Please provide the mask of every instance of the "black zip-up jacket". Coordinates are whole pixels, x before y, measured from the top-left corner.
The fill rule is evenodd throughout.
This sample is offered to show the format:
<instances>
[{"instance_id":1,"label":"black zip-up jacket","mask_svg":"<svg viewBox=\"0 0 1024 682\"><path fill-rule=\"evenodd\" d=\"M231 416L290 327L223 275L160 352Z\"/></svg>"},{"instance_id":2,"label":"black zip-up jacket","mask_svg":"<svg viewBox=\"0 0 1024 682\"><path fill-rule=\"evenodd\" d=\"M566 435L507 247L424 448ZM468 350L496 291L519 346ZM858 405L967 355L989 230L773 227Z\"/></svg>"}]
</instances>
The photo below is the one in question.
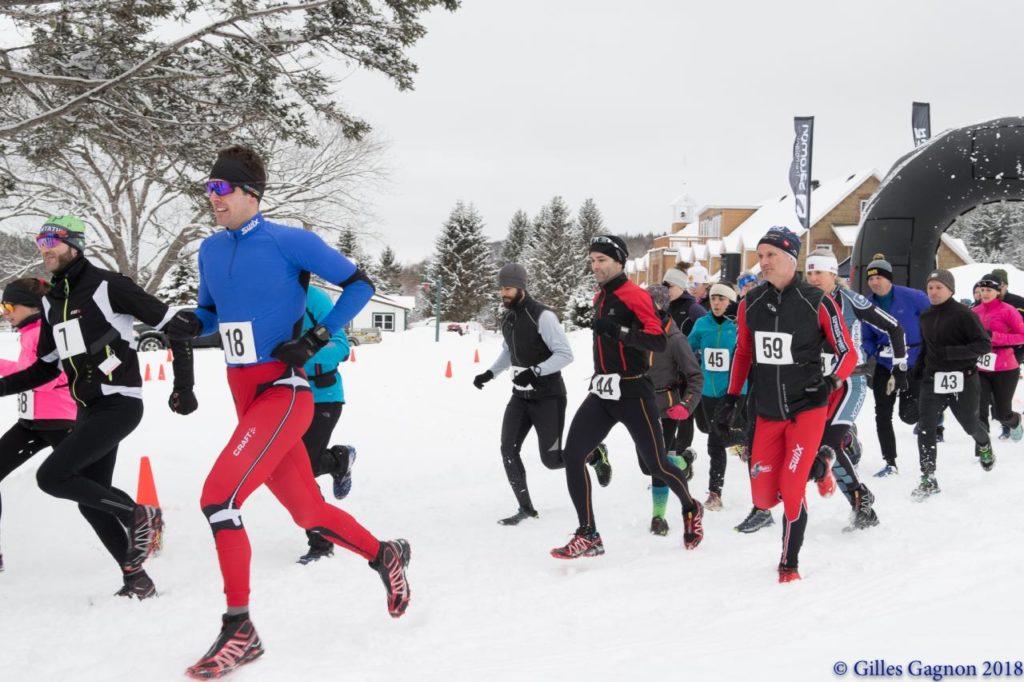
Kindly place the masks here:
<instances>
[{"instance_id":1,"label":"black zip-up jacket","mask_svg":"<svg viewBox=\"0 0 1024 682\"><path fill-rule=\"evenodd\" d=\"M739 396L749 373L753 373L753 384L757 386L756 409L758 416L772 420L789 420L801 412L826 405L830 391L822 373L821 350L826 342L836 356L834 375L839 381L845 381L852 373L857 363L857 354L838 307L832 299L819 289L805 282L795 280L780 291L767 281L747 293L739 307L737 317L737 347L728 390L729 395Z\"/></svg>"},{"instance_id":2,"label":"black zip-up jacket","mask_svg":"<svg viewBox=\"0 0 1024 682\"><path fill-rule=\"evenodd\" d=\"M36 362L28 368L3 379L2 394L16 393L46 383L59 375L58 360L68 378L70 393L78 405L89 406L106 395L117 394L142 399L142 384L137 353L134 348L133 321L137 319L159 330L171 331L181 323L167 305L146 292L128 277L96 267L80 254L61 272L53 275L51 292L43 299L43 312ZM194 381L191 345L186 342L172 342L175 390L192 388Z\"/></svg>"},{"instance_id":3,"label":"black zip-up jacket","mask_svg":"<svg viewBox=\"0 0 1024 682\"><path fill-rule=\"evenodd\" d=\"M550 309L524 293L522 299L505 314L502 323L502 332L510 357L512 365L518 367L535 367L551 357L553 353L544 342L539 330L539 321L541 314ZM517 390L514 392L521 397L531 399L553 396L566 396L566 389L560 371L537 377L532 384L533 388L525 391Z\"/></svg>"},{"instance_id":4,"label":"black zip-up jacket","mask_svg":"<svg viewBox=\"0 0 1024 682\"><path fill-rule=\"evenodd\" d=\"M602 285L594 300L596 319L608 318L628 331L619 341L594 333L594 362L595 374L618 374L622 376L620 385L622 398L652 398L655 394L653 385L646 373L649 368L649 352L662 353L666 348L666 339L650 295L621 273Z\"/></svg>"},{"instance_id":5,"label":"black zip-up jacket","mask_svg":"<svg viewBox=\"0 0 1024 682\"><path fill-rule=\"evenodd\" d=\"M669 303L668 308L669 313L681 332L688 337L697 319L708 313L707 309L702 306L688 291L684 291L682 295Z\"/></svg>"},{"instance_id":6,"label":"black zip-up jacket","mask_svg":"<svg viewBox=\"0 0 1024 682\"><path fill-rule=\"evenodd\" d=\"M944 303L930 307L920 314L921 349L914 371L917 378L929 377L936 372L963 371L967 374L974 372L979 358L992 351L991 339L977 315L968 307L951 298Z\"/></svg>"}]
</instances>

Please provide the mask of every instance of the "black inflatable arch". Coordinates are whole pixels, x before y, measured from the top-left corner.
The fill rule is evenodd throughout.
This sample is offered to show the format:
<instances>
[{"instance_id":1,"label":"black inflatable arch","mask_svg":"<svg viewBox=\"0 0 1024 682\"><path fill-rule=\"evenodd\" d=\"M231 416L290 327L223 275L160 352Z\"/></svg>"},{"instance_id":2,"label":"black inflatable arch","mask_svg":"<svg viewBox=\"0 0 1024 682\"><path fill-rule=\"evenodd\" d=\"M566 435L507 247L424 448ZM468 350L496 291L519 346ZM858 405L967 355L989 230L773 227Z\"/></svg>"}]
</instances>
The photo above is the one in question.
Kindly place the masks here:
<instances>
[{"instance_id":1,"label":"black inflatable arch","mask_svg":"<svg viewBox=\"0 0 1024 682\"><path fill-rule=\"evenodd\" d=\"M861 225L851 259L850 283L857 291L867 291L864 273L874 254L882 252L893 266L895 283L923 289L927 276L935 267L935 257L943 232L961 215L979 206L1004 200L1024 200L1024 117L1009 117L944 132L901 158L896 162L872 197L861 218Z\"/></svg>"}]
</instances>

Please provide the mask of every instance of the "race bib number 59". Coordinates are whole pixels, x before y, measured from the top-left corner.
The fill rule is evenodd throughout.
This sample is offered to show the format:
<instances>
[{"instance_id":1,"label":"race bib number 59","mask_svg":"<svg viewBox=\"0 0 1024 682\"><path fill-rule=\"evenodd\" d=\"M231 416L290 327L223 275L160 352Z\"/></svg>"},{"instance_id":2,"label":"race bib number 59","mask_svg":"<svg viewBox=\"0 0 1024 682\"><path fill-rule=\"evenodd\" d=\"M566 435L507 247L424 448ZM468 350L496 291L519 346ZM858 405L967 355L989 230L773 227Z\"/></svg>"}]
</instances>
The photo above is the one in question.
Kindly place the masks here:
<instances>
[{"instance_id":1,"label":"race bib number 59","mask_svg":"<svg viewBox=\"0 0 1024 682\"><path fill-rule=\"evenodd\" d=\"M781 332L763 332L759 331L754 334L756 361L761 364L780 365L793 364L792 349L792 334Z\"/></svg>"},{"instance_id":2,"label":"race bib number 59","mask_svg":"<svg viewBox=\"0 0 1024 682\"><path fill-rule=\"evenodd\" d=\"M621 375L617 374L600 374L593 376L591 381L590 392L600 398L607 400L619 400L621 396L620 383L621 379Z\"/></svg>"},{"instance_id":3,"label":"race bib number 59","mask_svg":"<svg viewBox=\"0 0 1024 682\"><path fill-rule=\"evenodd\" d=\"M256 347L252 327L252 322L220 323L220 329L225 357L229 364L251 364L257 361Z\"/></svg>"}]
</instances>

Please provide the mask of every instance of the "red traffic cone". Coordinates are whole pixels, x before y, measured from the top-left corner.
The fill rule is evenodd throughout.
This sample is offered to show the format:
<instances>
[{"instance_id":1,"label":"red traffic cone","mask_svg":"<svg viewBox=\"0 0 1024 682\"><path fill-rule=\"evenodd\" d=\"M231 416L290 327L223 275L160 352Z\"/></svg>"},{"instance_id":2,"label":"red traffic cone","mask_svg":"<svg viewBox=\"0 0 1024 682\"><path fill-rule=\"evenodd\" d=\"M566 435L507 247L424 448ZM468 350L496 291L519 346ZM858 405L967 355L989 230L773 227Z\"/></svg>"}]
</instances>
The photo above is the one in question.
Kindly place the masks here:
<instances>
[{"instance_id":1,"label":"red traffic cone","mask_svg":"<svg viewBox=\"0 0 1024 682\"><path fill-rule=\"evenodd\" d=\"M149 363L147 363L145 368L144 377L144 381L151 381L152 379L151 368Z\"/></svg>"},{"instance_id":2,"label":"red traffic cone","mask_svg":"<svg viewBox=\"0 0 1024 682\"><path fill-rule=\"evenodd\" d=\"M452 378L452 367L451 362L452 361L448 360L445 372L445 377L448 378Z\"/></svg>"},{"instance_id":3,"label":"red traffic cone","mask_svg":"<svg viewBox=\"0 0 1024 682\"><path fill-rule=\"evenodd\" d=\"M160 505L157 495L149 456L143 456L140 461L140 466L136 499L137 504L160 507Z\"/></svg>"},{"instance_id":4,"label":"red traffic cone","mask_svg":"<svg viewBox=\"0 0 1024 682\"><path fill-rule=\"evenodd\" d=\"M173 358L172 349L168 348L165 361L169 363L173 362Z\"/></svg>"},{"instance_id":5,"label":"red traffic cone","mask_svg":"<svg viewBox=\"0 0 1024 682\"><path fill-rule=\"evenodd\" d=\"M480 361L479 353L478 349L476 349L474 354L474 358L473 362L478 364Z\"/></svg>"},{"instance_id":6,"label":"red traffic cone","mask_svg":"<svg viewBox=\"0 0 1024 682\"><path fill-rule=\"evenodd\" d=\"M158 380L161 381L166 381L166 376L164 366L162 363L159 368L158 376Z\"/></svg>"},{"instance_id":7,"label":"red traffic cone","mask_svg":"<svg viewBox=\"0 0 1024 682\"><path fill-rule=\"evenodd\" d=\"M350 348L349 362L354 363L356 362L356 355L355 350L354 348Z\"/></svg>"}]
</instances>

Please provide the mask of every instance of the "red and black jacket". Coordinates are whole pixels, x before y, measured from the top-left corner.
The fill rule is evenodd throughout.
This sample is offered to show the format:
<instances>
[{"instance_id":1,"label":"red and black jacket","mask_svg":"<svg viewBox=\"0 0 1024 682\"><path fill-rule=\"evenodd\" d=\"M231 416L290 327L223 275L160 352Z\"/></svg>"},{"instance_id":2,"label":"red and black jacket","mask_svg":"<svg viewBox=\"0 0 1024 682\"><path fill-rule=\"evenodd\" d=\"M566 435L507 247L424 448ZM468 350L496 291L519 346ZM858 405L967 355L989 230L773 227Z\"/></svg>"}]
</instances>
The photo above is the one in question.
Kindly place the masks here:
<instances>
[{"instance_id":1,"label":"red and black jacket","mask_svg":"<svg viewBox=\"0 0 1024 682\"><path fill-rule=\"evenodd\" d=\"M595 319L609 319L629 332L619 341L594 333L594 374L620 374L623 378L620 385L622 397L654 397L654 387L646 373L649 368L649 352L663 352L666 347L666 339L662 327L649 294L643 289L628 280L624 272L601 286L594 300L595 310Z\"/></svg>"}]
</instances>

